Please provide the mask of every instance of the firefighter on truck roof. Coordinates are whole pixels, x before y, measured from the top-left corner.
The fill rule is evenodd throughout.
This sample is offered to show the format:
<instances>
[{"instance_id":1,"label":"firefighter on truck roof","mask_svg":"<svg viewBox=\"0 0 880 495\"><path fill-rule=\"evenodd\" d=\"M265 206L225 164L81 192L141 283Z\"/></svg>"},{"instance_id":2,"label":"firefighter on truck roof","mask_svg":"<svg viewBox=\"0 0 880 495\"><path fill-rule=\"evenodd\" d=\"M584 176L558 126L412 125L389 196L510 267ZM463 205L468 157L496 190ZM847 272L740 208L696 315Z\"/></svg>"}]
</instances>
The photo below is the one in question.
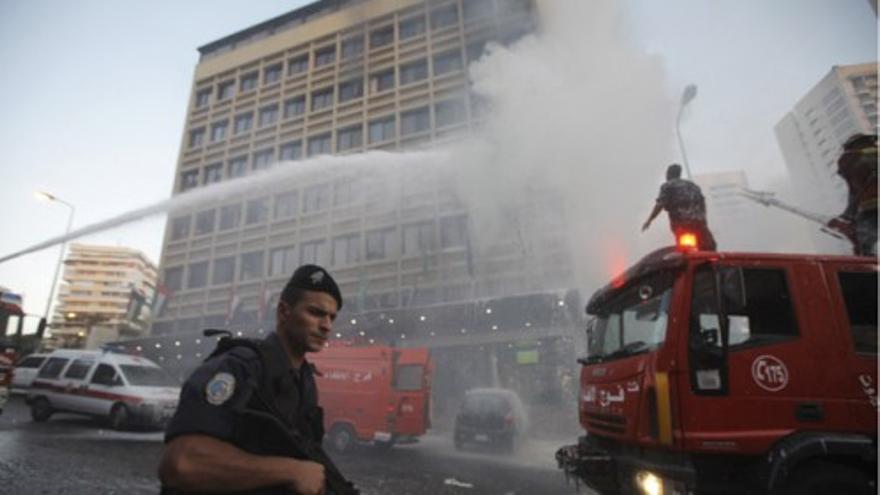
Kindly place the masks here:
<instances>
[{"instance_id":1,"label":"firefighter on truck roof","mask_svg":"<svg viewBox=\"0 0 880 495\"><path fill-rule=\"evenodd\" d=\"M322 351L332 331L333 323L343 302L337 283L322 267L305 265L297 269L283 290L277 306L277 329L263 340L223 338L217 349L185 382L177 411L167 426L164 451L159 470L164 493L201 492L334 494L343 495L357 493L354 487L344 479L319 447L323 436L323 411L319 406L313 366L306 360L306 353Z\"/></svg>"},{"instance_id":2,"label":"firefighter on truck roof","mask_svg":"<svg viewBox=\"0 0 880 495\"><path fill-rule=\"evenodd\" d=\"M698 249L704 251L716 251L716 243L707 223L705 200L700 187L691 181L681 178L681 165L673 164L666 169L666 182L661 187L653 209L642 227L643 232L649 228L653 220L665 209L669 217L670 227L677 240L683 233L689 233L696 236Z\"/></svg>"},{"instance_id":3,"label":"firefighter on truck roof","mask_svg":"<svg viewBox=\"0 0 880 495\"><path fill-rule=\"evenodd\" d=\"M877 231L877 135L856 134L848 139L843 146L843 152L837 162L838 168L837 172L846 182L848 189L847 209L828 223L829 227L844 233L851 239L855 255L871 256L876 255Z\"/></svg>"}]
</instances>

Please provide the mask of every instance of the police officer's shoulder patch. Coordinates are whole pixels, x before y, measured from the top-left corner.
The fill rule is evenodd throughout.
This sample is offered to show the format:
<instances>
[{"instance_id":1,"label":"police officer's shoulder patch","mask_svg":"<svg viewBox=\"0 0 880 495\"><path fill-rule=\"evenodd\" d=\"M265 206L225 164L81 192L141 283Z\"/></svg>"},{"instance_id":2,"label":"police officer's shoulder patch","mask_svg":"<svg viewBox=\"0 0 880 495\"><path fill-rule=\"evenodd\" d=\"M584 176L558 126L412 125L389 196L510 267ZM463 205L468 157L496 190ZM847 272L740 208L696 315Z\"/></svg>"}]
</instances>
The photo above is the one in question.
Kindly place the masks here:
<instances>
[{"instance_id":1,"label":"police officer's shoulder patch","mask_svg":"<svg viewBox=\"0 0 880 495\"><path fill-rule=\"evenodd\" d=\"M227 401L234 393L236 381L235 377L231 374L226 372L221 372L216 374L207 384L205 390L206 398L207 402L213 405L221 405Z\"/></svg>"}]
</instances>

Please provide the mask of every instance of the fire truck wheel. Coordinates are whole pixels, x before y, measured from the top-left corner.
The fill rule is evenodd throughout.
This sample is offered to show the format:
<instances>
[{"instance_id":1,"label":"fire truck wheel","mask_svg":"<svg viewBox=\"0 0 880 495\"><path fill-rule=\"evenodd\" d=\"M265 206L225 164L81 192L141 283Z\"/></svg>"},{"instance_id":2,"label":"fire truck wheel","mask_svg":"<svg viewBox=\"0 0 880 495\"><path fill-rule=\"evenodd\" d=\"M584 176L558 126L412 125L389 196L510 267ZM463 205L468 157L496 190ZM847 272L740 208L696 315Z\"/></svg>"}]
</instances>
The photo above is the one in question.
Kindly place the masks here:
<instances>
[{"instance_id":1,"label":"fire truck wheel","mask_svg":"<svg viewBox=\"0 0 880 495\"><path fill-rule=\"evenodd\" d=\"M843 493L855 495L867 495L872 493L867 476L860 470L839 464L820 462L814 462L798 469L791 477L792 481L788 485L786 493L790 495L814 495L838 493Z\"/></svg>"},{"instance_id":2,"label":"fire truck wheel","mask_svg":"<svg viewBox=\"0 0 880 495\"><path fill-rule=\"evenodd\" d=\"M333 449L338 452L347 452L352 448L355 441L355 434L351 426L344 424L337 424L332 427L329 436Z\"/></svg>"},{"instance_id":3,"label":"fire truck wheel","mask_svg":"<svg viewBox=\"0 0 880 495\"><path fill-rule=\"evenodd\" d=\"M113 406L113 407L108 418L108 425L114 430L120 430L126 426L129 416L128 408L124 404L118 403Z\"/></svg>"},{"instance_id":4,"label":"fire truck wheel","mask_svg":"<svg viewBox=\"0 0 880 495\"><path fill-rule=\"evenodd\" d=\"M48 420L54 412L48 400L43 397L38 397L31 402L31 416L33 421L38 422L44 422Z\"/></svg>"}]
</instances>

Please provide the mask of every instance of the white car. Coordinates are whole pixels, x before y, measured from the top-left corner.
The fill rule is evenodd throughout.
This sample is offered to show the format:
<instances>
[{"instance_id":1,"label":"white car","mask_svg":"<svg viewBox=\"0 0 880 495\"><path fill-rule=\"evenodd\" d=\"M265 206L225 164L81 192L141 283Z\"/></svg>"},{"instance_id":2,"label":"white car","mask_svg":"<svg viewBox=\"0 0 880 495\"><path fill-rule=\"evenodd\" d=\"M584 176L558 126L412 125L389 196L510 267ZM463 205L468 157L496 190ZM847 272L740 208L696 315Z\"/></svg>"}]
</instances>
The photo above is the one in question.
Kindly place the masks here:
<instances>
[{"instance_id":1,"label":"white car","mask_svg":"<svg viewBox=\"0 0 880 495\"><path fill-rule=\"evenodd\" d=\"M30 406L32 419L37 422L47 421L55 412L69 412L105 418L113 429L121 429L128 425L136 424L162 427L174 413L179 399L180 385L155 363L145 358L123 354L98 351L66 350L55 350L46 357L30 387L26 401Z\"/></svg>"},{"instance_id":2,"label":"white car","mask_svg":"<svg viewBox=\"0 0 880 495\"><path fill-rule=\"evenodd\" d=\"M46 358L46 354L31 354L19 360L14 369L10 389L11 394L25 394L30 387L33 380L36 376L38 370Z\"/></svg>"}]
</instances>

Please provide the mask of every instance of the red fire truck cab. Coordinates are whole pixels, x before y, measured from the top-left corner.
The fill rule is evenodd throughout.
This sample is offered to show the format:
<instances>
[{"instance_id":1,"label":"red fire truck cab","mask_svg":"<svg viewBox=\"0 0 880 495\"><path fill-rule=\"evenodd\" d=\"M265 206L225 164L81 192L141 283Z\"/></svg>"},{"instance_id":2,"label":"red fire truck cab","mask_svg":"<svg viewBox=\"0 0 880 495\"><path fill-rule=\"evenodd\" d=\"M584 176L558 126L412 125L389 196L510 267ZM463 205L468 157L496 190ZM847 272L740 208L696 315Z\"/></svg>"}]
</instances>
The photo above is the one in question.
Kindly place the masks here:
<instances>
[{"instance_id":1,"label":"red fire truck cab","mask_svg":"<svg viewBox=\"0 0 880 495\"><path fill-rule=\"evenodd\" d=\"M876 258L792 255L683 252L669 248L652 253L593 295L586 312L593 317L587 327L588 355L581 359L579 419L586 433L576 444L561 448L556 455L561 469L603 493L681 494L702 493L876 493L877 441L877 264Z\"/></svg>"},{"instance_id":2,"label":"red fire truck cab","mask_svg":"<svg viewBox=\"0 0 880 495\"><path fill-rule=\"evenodd\" d=\"M346 451L357 442L372 442L379 447L390 447L397 443L413 442L430 427L430 381L432 366L428 350L424 348L395 348L377 345L364 347L333 345L309 358L316 367L320 402L324 410L324 423L330 445L337 451Z\"/></svg>"}]
</instances>

